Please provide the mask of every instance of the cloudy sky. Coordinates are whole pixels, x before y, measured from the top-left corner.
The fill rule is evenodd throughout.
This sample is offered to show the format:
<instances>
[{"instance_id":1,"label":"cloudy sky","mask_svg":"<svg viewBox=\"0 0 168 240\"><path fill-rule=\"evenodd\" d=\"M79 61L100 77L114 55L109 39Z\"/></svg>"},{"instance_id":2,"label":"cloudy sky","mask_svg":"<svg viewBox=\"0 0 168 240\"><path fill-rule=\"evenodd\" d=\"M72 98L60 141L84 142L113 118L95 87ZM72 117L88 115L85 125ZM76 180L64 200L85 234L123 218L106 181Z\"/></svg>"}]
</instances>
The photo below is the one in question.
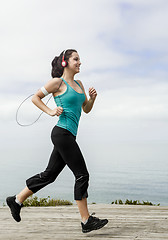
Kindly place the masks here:
<instances>
[{"instance_id":1,"label":"cloudy sky","mask_svg":"<svg viewBox=\"0 0 168 240\"><path fill-rule=\"evenodd\" d=\"M52 147L50 140L50 133L58 118L53 118L44 114L37 124L29 127L21 127L16 124L15 117L17 107L26 97L33 93L51 79L51 62L55 56L60 54L65 49L76 48L82 61L81 72L75 77L83 82L87 96L89 87L94 87L98 94L92 111L88 114L82 113L78 133L77 140L87 158L101 160L103 156L110 161L112 157L116 158L119 148L122 152L121 144L115 149L116 144L133 143L145 144L150 143L165 144L168 138L168 94L168 49L167 45L168 41L168 0L89 0L66 0L62 1L52 0L6 0L1 3L0 14L0 30L1 38L0 51L1 55L0 62L0 109L1 153L3 157L0 161L6 161L11 153L19 158L21 149L33 156L37 156L37 150L48 156ZM19 117L24 123L30 123L38 117L39 112L29 100L20 108ZM158 157L161 151L157 147L149 152L149 158ZM162 148L163 157L167 156L167 148L164 144ZM48 106L55 107L52 99Z\"/></svg>"}]
</instances>

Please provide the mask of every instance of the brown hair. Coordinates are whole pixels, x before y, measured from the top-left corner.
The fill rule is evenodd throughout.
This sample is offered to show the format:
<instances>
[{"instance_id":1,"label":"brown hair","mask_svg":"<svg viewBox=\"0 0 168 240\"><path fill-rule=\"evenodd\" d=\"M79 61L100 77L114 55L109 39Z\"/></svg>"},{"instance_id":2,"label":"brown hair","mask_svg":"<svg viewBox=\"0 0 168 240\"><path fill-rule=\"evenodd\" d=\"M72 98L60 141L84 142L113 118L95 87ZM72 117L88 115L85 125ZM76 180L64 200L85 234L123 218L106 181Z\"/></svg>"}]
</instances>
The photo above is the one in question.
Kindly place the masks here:
<instances>
[{"instance_id":1,"label":"brown hair","mask_svg":"<svg viewBox=\"0 0 168 240\"><path fill-rule=\"evenodd\" d=\"M51 75L53 78L56 77L61 77L63 73L64 68L61 64L62 62L63 54L64 50L60 55L55 57L51 63L52 67ZM71 54L74 52L78 52L74 49L67 49L64 54L64 59L67 63L67 67L68 65L68 61L71 56Z\"/></svg>"}]
</instances>

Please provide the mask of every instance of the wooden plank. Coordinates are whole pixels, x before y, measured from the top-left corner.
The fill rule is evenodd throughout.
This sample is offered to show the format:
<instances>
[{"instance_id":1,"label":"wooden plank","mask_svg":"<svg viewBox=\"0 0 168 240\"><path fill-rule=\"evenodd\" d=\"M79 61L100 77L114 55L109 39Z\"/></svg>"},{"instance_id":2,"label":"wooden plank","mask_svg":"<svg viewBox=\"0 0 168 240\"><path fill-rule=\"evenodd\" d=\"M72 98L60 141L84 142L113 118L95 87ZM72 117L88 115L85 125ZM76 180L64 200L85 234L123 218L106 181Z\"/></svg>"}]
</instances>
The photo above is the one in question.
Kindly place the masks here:
<instances>
[{"instance_id":1,"label":"wooden plank","mask_svg":"<svg viewBox=\"0 0 168 240\"><path fill-rule=\"evenodd\" d=\"M48 207L28 207L22 208L21 215L22 220L19 224L12 218L8 207L0 207L0 239L5 240L17 240L30 239L36 240L49 239L53 240L57 239L62 240L66 239L73 240L91 239L93 240L97 239L110 240L108 239L129 240L160 240L164 239L168 240L168 207L156 206L138 206L122 205L100 204L90 204L88 205L90 213L95 212L97 217L106 218L110 221L104 228L86 234L82 233L81 229L80 216L78 210L77 205L70 206Z\"/></svg>"}]
</instances>

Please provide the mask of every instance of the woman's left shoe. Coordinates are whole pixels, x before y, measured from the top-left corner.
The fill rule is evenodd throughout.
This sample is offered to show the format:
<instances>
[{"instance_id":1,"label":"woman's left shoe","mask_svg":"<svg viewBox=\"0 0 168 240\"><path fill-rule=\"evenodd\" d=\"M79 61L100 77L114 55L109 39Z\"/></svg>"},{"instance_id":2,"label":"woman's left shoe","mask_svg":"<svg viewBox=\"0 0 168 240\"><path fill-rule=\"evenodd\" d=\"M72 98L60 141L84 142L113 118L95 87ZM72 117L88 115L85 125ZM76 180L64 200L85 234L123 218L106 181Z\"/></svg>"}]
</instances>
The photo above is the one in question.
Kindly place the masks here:
<instances>
[{"instance_id":1,"label":"woman's left shoe","mask_svg":"<svg viewBox=\"0 0 168 240\"><path fill-rule=\"evenodd\" d=\"M91 214L91 217L90 215L86 224L85 224L81 222L82 228L82 232L85 233L89 232L93 230L97 230L101 228L107 224L108 222L108 220L106 219L102 219L102 220L96 217L93 217Z\"/></svg>"},{"instance_id":2,"label":"woman's left shoe","mask_svg":"<svg viewBox=\"0 0 168 240\"><path fill-rule=\"evenodd\" d=\"M15 202L16 196L9 196L11 197L7 197L6 200L7 204L9 207L11 211L11 213L14 219L18 222L22 221L21 220L20 213L21 209L23 206L23 204L21 204L21 206L17 203Z\"/></svg>"}]
</instances>

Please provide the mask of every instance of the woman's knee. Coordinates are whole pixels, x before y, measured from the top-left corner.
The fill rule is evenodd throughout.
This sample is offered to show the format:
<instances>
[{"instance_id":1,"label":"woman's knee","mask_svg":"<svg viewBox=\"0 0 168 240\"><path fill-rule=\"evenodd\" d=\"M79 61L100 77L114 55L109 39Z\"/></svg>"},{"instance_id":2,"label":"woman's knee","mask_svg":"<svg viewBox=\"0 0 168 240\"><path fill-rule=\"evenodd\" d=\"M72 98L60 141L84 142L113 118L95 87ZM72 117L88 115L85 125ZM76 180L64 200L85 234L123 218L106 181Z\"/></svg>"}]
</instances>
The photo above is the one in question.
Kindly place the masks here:
<instances>
[{"instance_id":1,"label":"woman's knee","mask_svg":"<svg viewBox=\"0 0 168 240\"><path fill-rule=\"evenodd\" d=\"M78 182L76 181L83 182L89 181L89 173L87 172L88 173L81 174L77 176L76 175L76 180L74 181Z\"/></svg>"},{"instance_id":2,"label":"woman's knee","mask_svg":"<svg viewBox=\"0 0 168 240\"><path fill-rule=\"evenodd\" d=\"M41 172L39 175L40 179L44 181L48 181L46 182L50 183L54 182L57 176L55 173L56 172L48 171L43 171L45 172Z\"/></svg>"}]
</instances>

